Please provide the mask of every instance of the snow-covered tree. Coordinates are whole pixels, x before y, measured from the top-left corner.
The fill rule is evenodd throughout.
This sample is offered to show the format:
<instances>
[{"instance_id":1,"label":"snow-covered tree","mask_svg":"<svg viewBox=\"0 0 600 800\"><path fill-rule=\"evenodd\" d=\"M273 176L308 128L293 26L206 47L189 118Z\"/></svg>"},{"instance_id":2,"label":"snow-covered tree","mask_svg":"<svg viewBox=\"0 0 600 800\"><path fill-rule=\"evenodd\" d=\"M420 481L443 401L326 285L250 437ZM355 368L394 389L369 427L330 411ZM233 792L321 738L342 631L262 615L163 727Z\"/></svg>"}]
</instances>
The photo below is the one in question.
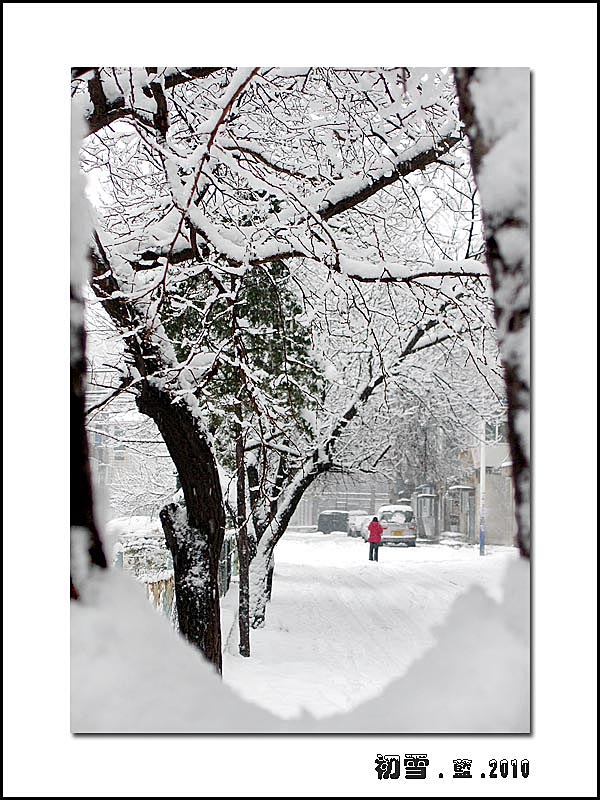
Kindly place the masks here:
<instances>
[{"instance_id":1,"label":"snow-covered tree","mask_svg":"<svg viewBox=\"0 0 600 800\"><path fill-rule=\"evenodd\" d=\"M255 625L264 617L265 586L271 554L305 487L334 464L342 443L368 401L386 388L401 364L444 342L470 335L484 320L478 305L485 271L477 260L475 203L472 192L465 190L465 161L451 75L447 69L337 69L95 68L73 76L73 103L87 115L90 133L82 153L85 170L96 173L98 225L92 239L93 289L124 339L126 368L121 381L136 394L137 408L155 421L178 471L184 502L168 504L160 513L174 561L179 621L182 632L220 669L217 566L224 530L223 498L218 469L219 410L207 408L206 393L212 381L231 381L236 373L245 392L232 392L249 471L265 462L264 480L250 478L248 492L258 551L253 563ZM367 352L343 365L343 387L334 385L315 413L322 423L304 431L305 415L277 441L244 425L282 426L271 400L279 389L242 354L248 338L247 316L239 311L260 271L272 275L283 262L298 272L312 264L342 282L350 278L380 293L392 286L404 294L378 316L388 320L378 331L392 348L382 363L384 344L368 321L374 309L355 296L351 315L362 315L370 338ZM208 318L228 326L233 315L232 341L224 347L205 329ZM425 194L437 209L433 219L425 209ZM198 331L183 323L196 318ZM253 411L244 417L243 404Z\"/></svg>"},{"instance_id":2,"label":"snow-covered tree","mask_svg":"<svg viewBox=\"0 0 600 800\"><path fill-rule=\"evenodd\" d=\"M247 513L246 494L246 469L252 487L251 498L254 512L257 497L267 497L269 505L274 503L283 478L284 453L292 441L307 437L308 425L305 418L314 406L319 388L319 375L310 353L310 330L299 322L302 309L289 284L288 266L277 261L257 267L244 276L228 276L228 291L216 302L213 293L223 285L210 278L193 278L191 287L177 287L176 296L168 301L176 306L165 325L183 362L194 346L219 355L208 373L198 380L197 388L200 405L209 420L209 429L214 438L217 459L235 481L235 492L229 486L225 496L232 498L229 511L238 528L240 653L249 656L249 564L256 551L256 529Z\"/></svg>"},{"instance_id":3,"label":"snow-covered tree","mask_svg":"<svg viewBox=\"0 0 600 800\"><path fill-rule=\"evenodd\" d=\"M530 225L530 72L526 68L458 68L454 70L461 114L471 145L471 160L482 203L487 259L493 291L498 340L503 360L508 408L509 437L514 481L519 547L524 556L530 555Z\"/></svg>"},{"instance_id":4,"label":"snow-covered tree","mask_svg":"<svg viewBox=\"0 0 600 800\"><path fill-rule=\"evenodd\" d=\"M320 313L322 333L327 332L327 344L322 357L327 359L329 381L313 420L311 437L286 449L285 461L286 467L275 502L252 505L258 542L257 554L252 563L253 626L263 625L269 591L268 576L274 550L305 491L319 476L333 472L346 473L376 465L389 448L390 440L389 420L377 431L377 425L385 415L389 418L397 396L406 390L407 382L419 385L419 376L430 362L436 363L440 348L449 348L477 332L484 323L478 316L480 300L475 290L469 296L457 278L445 283L443 297L438 297L437 314L433 309L433 296L427 291L428 308L398 285L360 287L345 279L336 279L340 284L337 291L332 288L325 302L335 307L335 313ZM452 292L456 292L461 302L451 302Z\"/></svg>"}]
</instances>

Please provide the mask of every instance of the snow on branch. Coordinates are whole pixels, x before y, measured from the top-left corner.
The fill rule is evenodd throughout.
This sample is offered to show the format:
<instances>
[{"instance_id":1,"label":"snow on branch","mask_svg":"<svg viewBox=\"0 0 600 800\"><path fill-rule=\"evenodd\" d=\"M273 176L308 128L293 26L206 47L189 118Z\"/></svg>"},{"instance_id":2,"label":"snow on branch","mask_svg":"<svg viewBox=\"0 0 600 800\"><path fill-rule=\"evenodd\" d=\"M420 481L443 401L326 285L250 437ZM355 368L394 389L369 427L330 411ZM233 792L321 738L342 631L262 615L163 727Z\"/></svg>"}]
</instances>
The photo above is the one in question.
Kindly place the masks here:
<instances>
[{"instance_id":1,"label":"snow on branch","mask_svg":"<svg viewBox=\"0 0 600 800\"><path fill-rule=\"evenodd\" d=\"M119 119L128 118L136 118L140 109L136 105L136 100L140 101L140 94L149 99L153 98L150 85L155 79L143 70L110 69L95 67L91 68L75 68L71 78L76 90L79 84L85 82L90 101L86 116L88 135L95 133ZM198 68L194 66L185 68L165 68L160 72L165 90L186 82L209 76L221 68L216 67Z\"/></svg>"},{"instance_id":2,"label":"snow on branch","mask_svg":"<svg viewBox=\"0 0 600 800\"><path fill-rule=\"evenodd\" d=\"M388 160L387 164L369 172L366 176L345 179L336 184L327 192L318 209L318 214L324 219L329 219L365 201L377 192L414 172L424 169L438 160L460 141L460 137L452 131L444 135L436 141L428 136L422 138L419 143L408 148L398 155L395 160Z\"/></svg>"}]
</instances>

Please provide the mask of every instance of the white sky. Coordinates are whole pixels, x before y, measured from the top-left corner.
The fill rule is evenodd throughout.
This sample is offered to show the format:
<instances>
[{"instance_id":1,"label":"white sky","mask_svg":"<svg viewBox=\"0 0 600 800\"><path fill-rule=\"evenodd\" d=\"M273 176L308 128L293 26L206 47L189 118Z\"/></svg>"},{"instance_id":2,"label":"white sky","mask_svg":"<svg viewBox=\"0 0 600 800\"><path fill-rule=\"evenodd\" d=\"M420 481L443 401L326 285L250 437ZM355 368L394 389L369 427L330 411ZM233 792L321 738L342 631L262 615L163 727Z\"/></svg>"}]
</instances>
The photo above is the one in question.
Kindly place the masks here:
<instances>
[{"instance_id":1,"label":"white sky","mask_svg":"<svg viewBox=\"0 0 600 800\"><path fill-rule=\"evenodd\" d=\"M590 634L595 606L596 507L595 502L596 355L588 341L596 339L596 121L596 4L446 4L285 4L154 4L152 15L131 4L26 4L4 3L5 314L5 560L5 722L6 796L207 796L213 793L246 796L379 796L382 789L364 764L378 753L427 752L438 758L529 758L531 778L485 787L474 780L468 792L529 796L593 796L595 792L595 646ZM534 733L533 737L357 737L240 739L179 737L73 739L68 732L68 392L68 206L69 66L94 63L126 65L156 62L171 64L373 64L450 63L496 66L531 66L534 70L534 420L535 493L534 498ZM419 785L419 796L449 796L459 789L431 778ZM551 499L558 489L572 499L581 488L581 499L557 520ZM267 743L273 768L269 776L254 763ZM153 769L151 765L172 763L175 753L190 770ZM569 149L571 130L577 146ZM570 770L568 754L577 754Z\"/></svg>"}]
</instances>

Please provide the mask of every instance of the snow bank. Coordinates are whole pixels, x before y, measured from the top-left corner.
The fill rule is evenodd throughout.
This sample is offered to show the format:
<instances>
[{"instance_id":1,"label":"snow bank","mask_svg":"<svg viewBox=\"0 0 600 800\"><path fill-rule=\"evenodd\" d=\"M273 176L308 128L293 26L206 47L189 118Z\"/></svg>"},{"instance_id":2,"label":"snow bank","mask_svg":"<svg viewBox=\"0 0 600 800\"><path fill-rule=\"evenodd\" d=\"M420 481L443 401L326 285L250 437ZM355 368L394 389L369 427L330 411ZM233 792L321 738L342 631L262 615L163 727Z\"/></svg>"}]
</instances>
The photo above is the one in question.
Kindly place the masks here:
<instances>
[{"instance_id":1,"label":"snow bank","mask_svg":"<svg viewBox=\"0 0 600 800\"><path fill-rule=\"evenodd\" d=\"M391 684L379 697L364 704L349 714L337 716L328 721L327 730L333 732L492 733L526 733L530 731L529 628L529 566L523 559L509 564L505 578L503 603L496 602L479 587L474 587L456 600L446 621L438 630L436 645L411 667L403 677Z\"/></svg>"},{"instance_id":2,"label":"snow bank","mask_svg":"<svg viewBox=\"0 0 600 800\"><path fill-rule=\"evenodd\" d=\"M529 565L522 560L510 564L505 577L503 602L495 601L479 588L472 588L455 602L445 623L439 628L436 645L378 697L363 704L351 712L316 721L310 714L287 722L243 700L227 687L194 649L174 634L167 620L152 612L141 587L125 575L113 571L92 577L82 602L72 602L71 712L73 732L425 732L516 733L529 731Z\"/></svg>"},{"instance_id":3,"label":"snow bank","mask_svg":"<svg viewBox=\"0 0 600 800\"><path fill-rule=\"evenodd\" d=\"M166 618L154 613L145 596L143 588L131 578L115 570L91 578L83 602L72 602L71 635L71 731L76 732L219 732L275 729L275 718L243 701L224 685L213 669L194 649L175 634Z\"/></svg>"}]
</instances>

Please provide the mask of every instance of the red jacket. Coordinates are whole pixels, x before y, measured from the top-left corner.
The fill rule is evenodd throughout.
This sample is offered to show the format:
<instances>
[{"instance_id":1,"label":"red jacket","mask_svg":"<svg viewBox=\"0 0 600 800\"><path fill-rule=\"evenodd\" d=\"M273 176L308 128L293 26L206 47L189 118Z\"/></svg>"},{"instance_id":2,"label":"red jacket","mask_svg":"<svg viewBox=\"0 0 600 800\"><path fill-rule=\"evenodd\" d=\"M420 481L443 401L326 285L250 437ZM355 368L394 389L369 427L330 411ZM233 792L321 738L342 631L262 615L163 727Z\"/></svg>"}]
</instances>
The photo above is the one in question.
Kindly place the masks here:
<instances>
[{"instance_id":1,"label":"red jacket","mask_svg":"<svg viewBox=\"0 0 600 800\"><path fill-rule=\"evenodd\" d=\"M382 540L381 535L384 529L378 521L373 520L369 523L368 527L369 533L369 537L368 541L371 543L381 543Z\"/></svg>"}]
</instances>

